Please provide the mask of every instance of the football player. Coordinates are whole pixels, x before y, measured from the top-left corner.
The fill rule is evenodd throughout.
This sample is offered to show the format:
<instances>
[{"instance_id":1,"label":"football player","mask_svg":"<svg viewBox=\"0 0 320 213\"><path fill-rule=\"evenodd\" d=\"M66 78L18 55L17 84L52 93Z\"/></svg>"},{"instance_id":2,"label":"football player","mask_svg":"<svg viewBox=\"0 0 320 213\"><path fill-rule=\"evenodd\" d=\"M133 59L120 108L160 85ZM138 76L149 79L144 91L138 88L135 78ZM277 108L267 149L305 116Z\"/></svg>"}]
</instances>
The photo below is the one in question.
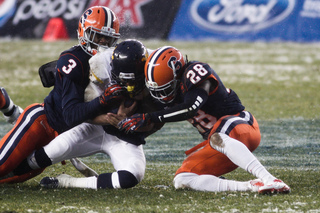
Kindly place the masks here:
<instances>
[{"instance_id":1,"label":"football player","mask_svg":"<svg viewBox=\"0 0 320 213\"><path fill-rule=\"evenodd\" d=\"M32 169L35 170L54 164L66 159L91 155L97 153L103 153L109 156L116 171L111 173L103 173L99 175L93 171L85 178L77 178L64 174L54 178L50 177L46 177L41 180L41 186L49 188L64 187L69 187L90 188L94 189L103 188L131 188L140 182L144 177L146 162L142 146L145 142L144 138L156 131L158 127L149 127L138 133L125 134L114 127L110 125L95 125L87 123L83 123L61 134L47 145L31 154L26 160L15 169L15 172L19 172L26 173ZM144 79L143 68L148 55L147 50L142 43L136 40L126 40L117 44L113 52L109 50L99 53L90 59L90 68L91 66L90 77L91 81L86 90L85 99L89 101L102 93L105 85L111 81L111 72L115 80L122 86L126 88L128 94L128 98L133 100L122 103L119 111L117 106L109 111L118 112L116 117L118 122L122 118L126 117L131 110L148 111L153 103L147 90L144 90ZM109 123L106 119L106 115L101 115L93 119L94 122L104 124ZM134 99L137 103L131 103ZM128 107L124 106L126 103Z\"/></svg>"},{"instance_id":2,"label":"football player","mask_svg":"<svg viewBox=\"0 0 320 213\"><path fill-rule=\"evenodd\" d=\"M226 88L217 74L208 64L197 61L186 61L179 50L169 45L158 49L149 56L145 66L145 81L152 97L169 108L151 113L136 114L131 117L122 120L119 124L119 128L129 132L134 132L145 126L155 123L162 123L188 120L201 134L205 141L187 151L187 157L175 174L174 183L175 188L189 188L202 191L257 191L261 193L290 193L290 187L269 173L266 169L252 153L258 147L261 137L258 122L250 112L246 111L239 98L233 90ZM244 169L259 179L245 182L223 179L219 177L236 169L238 167Z\"/></svg>"},{"instance_id":3,"label":"football player","mask_svg":"<svg viewBox=\"0 0 320 213\"><path fill-rule=\"evenodd\" d=\"M101 50L113 47L116 43L120 36L119 31L119 21L113 11L106 7L98 6L87 9L80 18L78 26L78 36L79 44L61 53L60 57L56 63L56 73L54 81L54 87L42 104L35 103L27 107L19 117L12 130L3 137L0 142L0 179L0 183L17 182L21 182L31 178L43 171L43 169L32 170L31 172L23 173L23 170L13 172L21 162L34 151L46 145L58 135L88 120L93 119L101 113L110 105L117 100L123 98L123 88L117 84L105 89L104 93L89 102L84 101L85 90L89 82L89 59L94 55ZM47 165L49 162L44 161L39 164Z\"/></svg>"}]
</instances>

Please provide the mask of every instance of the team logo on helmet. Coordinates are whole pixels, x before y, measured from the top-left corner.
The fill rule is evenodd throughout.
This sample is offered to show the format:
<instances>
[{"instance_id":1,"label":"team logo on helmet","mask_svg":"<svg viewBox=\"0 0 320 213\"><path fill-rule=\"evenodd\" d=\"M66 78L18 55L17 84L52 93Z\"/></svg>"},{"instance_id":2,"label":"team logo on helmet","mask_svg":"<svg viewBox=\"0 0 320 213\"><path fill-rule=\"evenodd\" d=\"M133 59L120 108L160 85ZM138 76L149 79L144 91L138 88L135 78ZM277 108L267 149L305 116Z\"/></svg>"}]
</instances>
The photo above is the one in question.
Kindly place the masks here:
<instances>
[{"instance_id":1,"label":"team logo on helmet","mask_svg":"<svg viewBox=\"0 0 320 213\"><path fill-rule=\"evenodd\" d=\"M178 60L176 56L171 56L167 63L170 68L174 71L175 71L175 75L182 67L182 65L181 61Z\"/></svg>"},{"instance_id":2,"label":"team logo on helmet","mask_svg":"<svg viewBox=\"0 0 320 213\"><path fill-rule=\"evenodd\" d=\"M88 17L89 16L93 13L92 9L89 8L89 9L84 12L80 20L80 21L83 26Z\"/></svg>"}]
</instances>

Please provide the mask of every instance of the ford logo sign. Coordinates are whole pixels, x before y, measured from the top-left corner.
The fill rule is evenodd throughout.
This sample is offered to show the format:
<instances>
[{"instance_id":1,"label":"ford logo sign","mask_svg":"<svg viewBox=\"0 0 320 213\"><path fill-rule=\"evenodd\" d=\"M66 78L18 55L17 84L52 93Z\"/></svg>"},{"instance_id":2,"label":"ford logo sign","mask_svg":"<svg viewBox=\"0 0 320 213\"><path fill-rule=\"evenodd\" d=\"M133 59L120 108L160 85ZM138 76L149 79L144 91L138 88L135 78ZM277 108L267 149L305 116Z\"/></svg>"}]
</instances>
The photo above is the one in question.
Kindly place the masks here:
<instances>
[{"instance_id":1,"label":"ford logo sign","mask_svg":"<svg viewBox=\"0 0 320 213\"><path fill-rule=\"evenodd\" d=\"M291 13L295 5L295 0L195 0L192 4L190 10L190 14L193 21L201 26L205 29L212 31L220 31L230 33L241 33L249 31L260 30L266 28L282 21Z\"/></svg>"}]
</instances>

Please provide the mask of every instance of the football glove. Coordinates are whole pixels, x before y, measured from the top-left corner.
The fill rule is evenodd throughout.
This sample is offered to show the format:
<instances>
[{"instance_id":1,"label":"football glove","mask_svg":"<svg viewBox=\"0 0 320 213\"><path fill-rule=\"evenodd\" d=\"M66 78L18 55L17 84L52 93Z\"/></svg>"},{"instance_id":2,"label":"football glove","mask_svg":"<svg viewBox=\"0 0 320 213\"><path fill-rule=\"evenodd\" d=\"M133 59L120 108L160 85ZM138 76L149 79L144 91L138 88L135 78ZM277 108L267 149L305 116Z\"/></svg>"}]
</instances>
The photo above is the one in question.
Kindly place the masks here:
<instances>
[{"instance_id":1,"label":"football glove","mask_svg":"<svg viewBox=\"0 0 320 213\"><path fill-rule=\"evenodd\" d=\"M112 84L106 88L104 92L99 98L99 100L100 104L105 106L109 104L113 101L118 99L122 98L125 91L125 88L121 86L118 84Z\"/></svg>"},{"instance_id":2,"label":"football glove","mask_svg":"<svg viewBox=\"0 0 320 213\"><path fill-rule=\"evenodd\" d=\"M127 133L131 133L135 132L141 128L142 127L146 126L151 123L150 116L149 118L148 114L135 114L130 117L124 119L118 123L118 127L121 131L123 130Z\"/></svg>"}]
</instances>

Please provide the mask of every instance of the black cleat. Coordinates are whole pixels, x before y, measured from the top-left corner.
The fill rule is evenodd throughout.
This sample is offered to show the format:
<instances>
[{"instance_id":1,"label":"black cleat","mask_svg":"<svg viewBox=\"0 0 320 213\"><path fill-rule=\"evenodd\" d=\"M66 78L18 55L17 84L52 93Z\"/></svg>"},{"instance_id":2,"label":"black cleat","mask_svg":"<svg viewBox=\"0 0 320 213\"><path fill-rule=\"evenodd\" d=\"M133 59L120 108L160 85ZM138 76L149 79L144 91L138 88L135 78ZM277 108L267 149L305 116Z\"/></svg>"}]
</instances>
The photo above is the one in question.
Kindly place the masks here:
<instances>
[{"instance_id":1,"label":"black cleat","mask_svg":"<svg viewBox=\"0 0 320 213\"><path fill-rule=\"evenodd\" d=\"M57 178L53 177L44 177L40 182L40 186L46 188L58 188L59 186L59 182Z\"/></svg>"}]
</instances>

